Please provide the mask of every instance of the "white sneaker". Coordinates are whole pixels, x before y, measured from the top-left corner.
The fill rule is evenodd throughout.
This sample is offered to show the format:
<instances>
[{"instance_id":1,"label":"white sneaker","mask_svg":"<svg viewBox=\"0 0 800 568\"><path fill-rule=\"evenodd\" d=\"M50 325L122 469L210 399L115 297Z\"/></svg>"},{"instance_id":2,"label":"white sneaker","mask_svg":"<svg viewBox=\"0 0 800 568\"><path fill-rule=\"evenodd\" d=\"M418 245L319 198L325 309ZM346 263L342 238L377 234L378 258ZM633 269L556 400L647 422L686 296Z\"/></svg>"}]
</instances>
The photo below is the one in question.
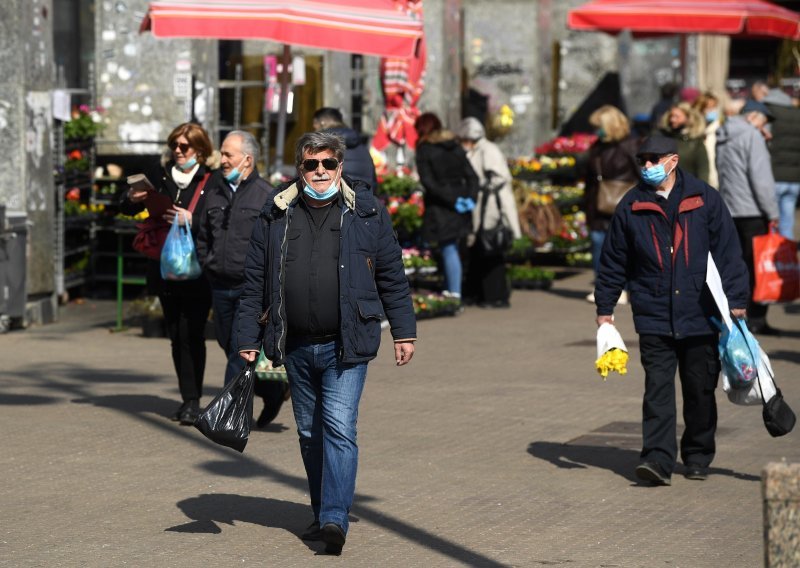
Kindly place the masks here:
<instances>
[{"instance_id":1,"label":"white sneaker","mask_svg":"<svg viewBox=\"0 0 800 568\"><path fill-rule=\"evenodd\" d=\"M623 290L620 295L619 300L618 298L617 304L622 305L627 305L628 303L628 295L627 291Z\"/></svg>"},{"instance_id":2,"label":"white sneaker","mask_svg":"<svg viewBox=\"0 0 800 568\"><path fill-rule=\"evenodd\" d=\"M595 301L595 297L594 292L590 292L585 298L588 302L594 303Z\"/></svg>"}]
</instances>

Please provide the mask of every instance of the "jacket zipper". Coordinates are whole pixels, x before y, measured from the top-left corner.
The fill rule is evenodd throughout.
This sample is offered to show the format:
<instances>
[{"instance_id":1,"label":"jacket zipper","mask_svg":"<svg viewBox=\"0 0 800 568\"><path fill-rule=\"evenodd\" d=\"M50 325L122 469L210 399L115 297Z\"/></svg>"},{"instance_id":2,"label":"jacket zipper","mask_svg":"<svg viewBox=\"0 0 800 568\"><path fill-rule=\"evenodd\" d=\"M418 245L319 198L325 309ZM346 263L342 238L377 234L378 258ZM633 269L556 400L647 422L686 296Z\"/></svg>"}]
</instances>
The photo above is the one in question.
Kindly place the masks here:
<instances>
[{"instance_id":1,"label":"jacket zipper","mask_svg":"<svg viewBox=\"0 0 800 568\"><path fill-rule=\"evenodd\" d=\"M281 326L281 332L276 346L280 360L283 361L284 357L285 343L287 332L287 327L284 315L285 308L284 303L285 273L285 261L286 251L288 247L287 238L289 225L291 221L291 216L293 212L291 208L287 210L285 227L281 245L279 277L279 297L278 316Z\"/></svg>"}]
</instances>

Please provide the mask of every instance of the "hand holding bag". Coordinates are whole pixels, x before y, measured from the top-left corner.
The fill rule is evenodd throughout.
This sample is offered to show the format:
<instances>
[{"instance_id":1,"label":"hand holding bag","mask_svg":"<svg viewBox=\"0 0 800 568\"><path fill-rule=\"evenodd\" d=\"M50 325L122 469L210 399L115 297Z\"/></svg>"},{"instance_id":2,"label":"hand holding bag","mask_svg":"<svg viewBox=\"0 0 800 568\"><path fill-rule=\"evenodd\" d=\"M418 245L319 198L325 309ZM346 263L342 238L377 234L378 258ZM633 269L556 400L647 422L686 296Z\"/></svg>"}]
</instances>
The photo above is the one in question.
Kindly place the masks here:
<instances>
[{"instance_id":1,"label":"hand holding bag","mask_svg":"<svg viewBox=\"0 0 800 568\"><path fill-rule=\"evenodd\" d=\"M197 279L201 272L192 235L186 215L183 216L184 223L179 225L177 216L174 220L162 250L160 265L162 279L177 281Z\"/></svg>"},{"instance_id":2,"label":"hand holding bag","mask_svg":"<svg viewBox=\"0 0 800 568\"><path fill-rule=\"evenodd\" d=\"M209 439L218 444L229 447L243 453L248 440L252 422L255 373L253 363L248 363L240 372L209 404L195 422L195 427Z\"/></svg>"},{"instance_id":3,"label":"hand holding bag","mask_svg":"<svg viewBox=\"0 0 800 568\"><path fill-rule=\"evenodd\" d=\"M156 260L160 259L163 247L170 230L170 224L165 221L160 217L148 217L145 221L136 225L138 231L133 240L132 244L132 248L150 258ZM192 214L200 197L203 193L204 187L211 174L207 173L198 184L194 194L187 209Z\"/></svg>"}]
</instances>

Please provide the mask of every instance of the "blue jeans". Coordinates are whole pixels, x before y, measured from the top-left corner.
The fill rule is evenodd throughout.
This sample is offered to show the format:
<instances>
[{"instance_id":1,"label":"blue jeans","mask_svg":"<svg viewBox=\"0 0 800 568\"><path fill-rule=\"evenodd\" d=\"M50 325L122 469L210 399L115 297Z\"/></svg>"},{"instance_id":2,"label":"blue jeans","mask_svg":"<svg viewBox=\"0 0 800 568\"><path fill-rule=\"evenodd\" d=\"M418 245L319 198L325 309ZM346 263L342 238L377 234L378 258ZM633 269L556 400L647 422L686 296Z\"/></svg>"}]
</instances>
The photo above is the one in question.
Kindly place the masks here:
<instances>
[{"instance_id":1,"label":"blue jeans","mask_svg":"<svg viewBox=\"0 0 800 568\"><path fill-rule=\"evenodd\" d=\"M800 183L792 182L783 182L775 181L775 187L779 208L779 225L778 229L780 234L789 239L795 240L793 234L794 230L795 210L798 198L800 194Z\"/></svg>"},{"instance_id":2,"label":"blue jeans","mask_svg":"<svg viewBox=\"0 0 800 568\"><path fill-rule=\"evenodd\" d=\"M459 252L458 241L449 241L440 244L445 274L445 289L455 295L460 297L462 288L462 266Z\"/></svg>"},{"instance_id":3,"label":"blue jeans","mask_svg":"<svg viewBox=\"0 0 800 568\"><path fill-rule=\"evenodd\" d=\"M591 245L592 265L596 277L599 271L599 265L602 248L607 233L606 231L592 230L590 232Z\"/></svg>"},{"instance_id":4,"label":"blue jeans","mask_svg":"<svg viewBox=\"0 0 800 568\"><path fill-rule=\"evenodd\" d=\"M367 363L349 364L341 363L336 356L341 344L337 341L318 344L291 340L287 341L287 353L285 364L290 384L292 404L299 437L300 449L308 480L311 503L315 519L323 526L327 523L336 523L347 533L349 522L348 515L353 502L358 459L357 435L356 428L359 402L366 379Z\"/></svg>"},{"instance_id":5,"label":"blue jeans","mask_svg":"<svg viewBox=\"0 0 800 568\"><path fill-rule=\"evenodd\" d=\"M240 299L243 289L244 288L212 288L212 295L215 333L218 343L227 356L227 363L225 371L224 384L228 384L241 370L244 366L244 360L238 355L238 341L236 331L238 327L237 316Z\"/></svg>"}]
</instances>

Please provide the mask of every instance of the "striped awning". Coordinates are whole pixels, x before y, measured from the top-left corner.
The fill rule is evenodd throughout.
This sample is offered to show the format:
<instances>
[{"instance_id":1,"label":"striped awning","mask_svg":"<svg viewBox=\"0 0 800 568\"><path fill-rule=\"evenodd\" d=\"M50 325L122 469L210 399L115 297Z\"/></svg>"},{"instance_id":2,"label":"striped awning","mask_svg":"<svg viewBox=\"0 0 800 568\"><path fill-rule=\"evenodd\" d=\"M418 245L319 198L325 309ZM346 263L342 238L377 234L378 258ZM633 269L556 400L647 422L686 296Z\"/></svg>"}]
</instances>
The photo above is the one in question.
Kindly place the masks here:
<instances>
[{"instance_id":1,"label":"striped awning","mask_svg":"<svg viewBox=\"0 0 800 568\"><path fill-rule=\"evenodd\" d=\"M754 0L595 0L568 12L568 27L574 30L614 32L629 30L636 34L645 35L706 33L743 37L770 37L800 39L800 14L766 1Z\"/></svg>"},{"instance_id":2,"label":"striped awning","mask_svg":"<svg viewBox=\"0 0 800 568\"><path fill-rule=\"evenodd\" d=\"M141 25L141 31L149 30L158 38L208 38L234 40L257 39L292 45L386 57L412 57L423 34L422 21L398 9L392 0L337 0L333 2L306 0L277 1L263 0L172 0L151 2L146 16Z\"/></svg>"}]
</instances>

